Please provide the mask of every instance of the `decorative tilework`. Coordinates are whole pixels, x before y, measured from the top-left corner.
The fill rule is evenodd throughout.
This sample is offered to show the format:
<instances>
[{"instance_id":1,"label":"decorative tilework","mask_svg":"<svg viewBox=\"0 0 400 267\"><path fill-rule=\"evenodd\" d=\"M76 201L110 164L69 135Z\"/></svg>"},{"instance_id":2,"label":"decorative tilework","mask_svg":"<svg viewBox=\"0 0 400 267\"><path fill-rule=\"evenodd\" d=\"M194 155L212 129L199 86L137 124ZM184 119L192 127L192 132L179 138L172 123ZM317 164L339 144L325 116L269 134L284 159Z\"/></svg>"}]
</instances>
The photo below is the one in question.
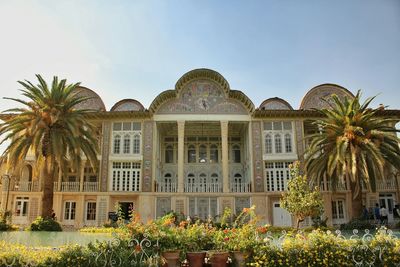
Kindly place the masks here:
<instances>
[{"instance_id":1,"label":"decorative tilework","mask_svg":"<svg viewBox=\"0 0 400 267\"><path fill-rule=\"evenodd\" d=\"M303 99L301 105L300 109L310 109L315 108L319 109L323 108L327 108L330 106L326 102L321 99L324 99L329 101L330 97L334 94L338 96L340 99L344 99L345 96L353 98L354 97L350 92L343 88L336 85L324 84L326 85L322 85L315 87L309 91Z\"/></svg>"},{"instance_id":2,"label":"decorative tilework","mask_svg":"<svg viewBox=\"0 0 400 267\"><path fill-rule=\"evenodd\" d=\"M185 86L176 98L166 102L159 108L158 113L161 114L184 114L191 113L224 114L228 113L233 114L247 114L245 107L239 102L235 100L229 99L221 87L216 83L210 80L201 79L192 82Z\"/></svg>"},{"instance_id":3,"label":"decorative tilework","mask_svg":"<svg viewBox=\"0 0 400 267\"><path fill-rule=\"evenodd\" d=\"M101 170L101 186L100 191L104 192L107 191L107 185L108 171L110 147L110 140L111 122L104 122L103 125L102 151Z\"/></svg>"},{"instance_id":4,"label":"decorative tilework","mask_svg":"<svg viewBox=\"0 0 400 267\"><path fill-rule=\"evenodd\" d=\"M153 149L153 122L151 121L148 121L144 122L144 146L143 161L143 165L142 192L151 192L152 190L152 171Z\"/></svg>"},{"instance_id":5,"label":"decorative tilework","mask_svg":"<svg viewBox=\"0 0 400 267\"><path fill-rule=\"evenodd\" d=\"M296 140L297 142L297 153L301 162L303 162L304 158L304 154L305 150L304 146L303 127L303 122L301 121L295 121Z\"/></svg>"},{"instance_id":6,"label":"decorative tilework","mask_svg":"<svg viewBox=\"0 0 400 267\"><path fill-rule=\"evenodd\" d=\"M263 166L262 153L261 132L261 124L259 121L255 121L253 122L252 123L252 128L253 150L253 162L254 184L254 192L264 192Z\"/></svg>"}]
</instances>

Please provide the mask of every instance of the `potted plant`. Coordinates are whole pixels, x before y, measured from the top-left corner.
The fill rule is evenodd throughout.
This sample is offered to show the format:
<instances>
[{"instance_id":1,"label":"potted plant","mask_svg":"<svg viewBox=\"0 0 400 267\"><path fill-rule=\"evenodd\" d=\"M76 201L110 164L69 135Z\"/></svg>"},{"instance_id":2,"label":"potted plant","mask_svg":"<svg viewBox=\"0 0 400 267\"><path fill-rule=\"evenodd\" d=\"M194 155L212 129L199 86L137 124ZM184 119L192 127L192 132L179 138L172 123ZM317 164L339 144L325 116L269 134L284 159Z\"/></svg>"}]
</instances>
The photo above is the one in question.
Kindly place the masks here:
<instances>
[{"instance_id":1,"label":"potted plant","mask_svg":"<svg viewBox=\"0 0 400 267\"><path fill-rule=\"evenodd\" d=\"M206 250L211 247L211 241L210 229L208 224L198 221L192 224L189 222L182 221L180 226L183 230L182 235L182 244L184 244L184 250L186 253L187 258L190 267L202 267L203 265L206 254Z\"/></svg>"},{"instance_id":2,"label":"potted plant","mask_svg":"<svg viewBox=\"0 0 400 267\"><path fill-rule=\"evenodd\" d=\"M168 267L179 267L179 262L182 246L182 229L175 226L174 221L175 223L175 218L172 214L168 214L156 222L157 232L157 238L158 242L162 255L165 259Z\"/></svg>"},{"instance_id":3,"label":"potted plant","mask_svg":"<svg viewBox=\"0 0 400 267\"><path fill-rule=\"evenodd\" d=\"M240 267L245 266L245 261L249 256L254 248L257 244L259 239L258 236L257 218L254 212L255 206L250 207L252 208L244 208L242 212L238 216L235 220L233 224L225 241L227 248L232 252L235 266Z\"/></svg>"}]
</instances>

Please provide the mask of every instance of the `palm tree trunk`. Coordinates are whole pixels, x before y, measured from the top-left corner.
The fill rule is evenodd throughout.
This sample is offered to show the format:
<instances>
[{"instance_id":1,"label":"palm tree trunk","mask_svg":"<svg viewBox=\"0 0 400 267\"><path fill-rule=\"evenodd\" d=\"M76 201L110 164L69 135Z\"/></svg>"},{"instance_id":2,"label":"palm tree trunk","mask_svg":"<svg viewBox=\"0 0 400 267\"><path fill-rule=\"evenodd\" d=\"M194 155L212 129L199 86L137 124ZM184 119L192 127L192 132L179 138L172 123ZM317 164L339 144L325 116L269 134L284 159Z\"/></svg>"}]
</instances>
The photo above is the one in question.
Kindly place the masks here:
<instances>
[{"instance_id":1,"label":"palm tree trunk","mask_svg":"<svg viewBox=\"0 0 400 267\"><path fill-rule=\"evenodd\" d=\"M352 219L355 218L361 218L362 216L363 207L362 200L362 190L361 188L357 189L355 183L351 182L350 184L351 188L352 198Z\"/></svg>"},{"instance_id":2,"label":"palm tree trunk","mask_svg":"<svg viewBox=\"0 0 400 267\"><path fill-rule=\"evenodd\" d=\"M53 208L53 204L54 182L54 161L53 161L51 156L47 156L44 161L43 172L43 187L42 208L42 217L45 218L51 218Z\"/></svg>"}]
</instances>

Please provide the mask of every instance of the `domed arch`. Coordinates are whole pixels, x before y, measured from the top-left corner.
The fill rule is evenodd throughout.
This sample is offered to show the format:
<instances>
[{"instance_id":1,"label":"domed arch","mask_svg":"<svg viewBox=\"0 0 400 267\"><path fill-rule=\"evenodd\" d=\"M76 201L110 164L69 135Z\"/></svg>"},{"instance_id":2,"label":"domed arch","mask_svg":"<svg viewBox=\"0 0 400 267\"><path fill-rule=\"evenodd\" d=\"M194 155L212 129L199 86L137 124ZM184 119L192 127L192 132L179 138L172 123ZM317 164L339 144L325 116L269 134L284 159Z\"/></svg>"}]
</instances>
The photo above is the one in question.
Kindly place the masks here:
<instances>
[{"instance_id":1,"label":"domed arch","mask_svg":"<svg viewBox=\"0 0 400 267\"><path fill-rule=\"evenodd\" d=\"M143 105L138 101L134 99L123 99L114 104L110 111L144 111L145 109Z\"/></svg>"},{"instance_id":2,"label":"domed arch","mask_svg":"<svg viewBox=\"0 0 400 267\"><path fill-rule=\"evenodd\" d=\"M339 85L326 83L327 84L322 84L314 87L308 91L306 95L303 98L299 109L305 109L303 110L317 108L317 109L326 108L330 106L325 102L321 99L329 99L330 96L334 94L341 98L347 97L354 98L354 95L347 89Z\"/></svg>"},{"instance_id":3,"label":"domed arch","mask_svg":"<svg viewBox=\"0 0 400 267\"><path fill-rule=\"evenodd\" d=\"M100 97L97 93L90 89L85 87L80 86L75 89L77 91L76 94L81 97L83 97L90 98L85 101L82 102L75 106L78 109L87 109L97 111L106 111L106 109L104 103Z\"/></svg>"},{"instance_id":4,"label":"domed arch","mask_svg":"<svg viewBox=\"0 0 400 267\"><path fill-rule=\"evenodd\" d=\"M201 69L195 69L190 71L186 73L176 82L175 87L176 92L179 94L180 92L186 85L194 80L198 79L202 79L206 78L211 80L217 83L223 90L226 95L228 95L230 90L230 87L228 82L221 74L216 71L209 69L203 68L199 68Z\"/></svg>"},{"instance_id":5,"label":"domed arch","mask_svg":"<svg viewBox=\"0 0 400 267\"><path fill-rule=\"evenodd\" d=\"M249 114L254 110L254 106L250 99L241 91L231 90L228 81L220 74L213 70L203 68L190 71L186 73L179 79L175 85L175 90L168 90L161 93L154 99L149 108L150 112L162 114L180 114L184 113L188 114Z\"/></svg>"},{"instance_id":6,"label":"domed arch","mask_svg":"<svg viewBox=\"0 0 400 267\"><path fill-rule=\"evenodd\" d=\"M269 98L265 100L260 104L259 109L262 110L293 110L292 106L285 100L278 97L272 97L274 98Z\"/></svg>"}]
</instances>

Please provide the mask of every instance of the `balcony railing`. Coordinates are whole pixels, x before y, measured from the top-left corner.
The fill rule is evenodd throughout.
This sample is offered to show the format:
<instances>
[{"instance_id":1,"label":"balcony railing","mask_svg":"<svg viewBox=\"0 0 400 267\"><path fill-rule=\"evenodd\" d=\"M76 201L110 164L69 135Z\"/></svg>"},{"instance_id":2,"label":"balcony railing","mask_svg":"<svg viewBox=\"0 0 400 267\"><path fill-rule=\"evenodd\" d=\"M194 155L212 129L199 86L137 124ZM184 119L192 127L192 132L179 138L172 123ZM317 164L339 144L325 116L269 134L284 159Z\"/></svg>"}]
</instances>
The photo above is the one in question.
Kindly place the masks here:
<instances>
[{"instance_id":1,"label":"balcony railing","mask_svg":"<svg viewBox=\"0 0 400 267\"><path fill-rule=\"evenodd\" d=\"M222 187L220 183L186 183L184 189L185 192L194 193L217 193L222 192Z\"/></svg>"},{"instance_id":2,"label":"balcony railing","mask_svg":"<svg viewBox=\"0 0 400 267\"><path fill-rule=\"evenodd\" d=\"M95 192L99 191L99 183L97 182L84 182L83 187L83 191L86 192Z\"/></svg>"},{"instance_id":3,"label":"balcony railing","mask_svg":"<svg viewBox=\"0 0 400 267\"><path fill-rule=\"evenodd\" d=\"M333 189L333 188L332 184L328 182L326 183L324 183L323 180L320 184L320 190L323 191L332 191ZM336 191L343 191L347 190L347 186L346 186L345 182L341 182L336 185Z\"/></svg>"},{"instance_id":4,"label":"balcony railing","mask_svg":"<svg viewBox=\"0 0 400 267\"><path fill-rule=\"evenodd\" d=\"M61 182L61 191L64 192L79 192L80 190L80 182Z\"/></svg>"},{"instance_id":5,"label":"balcony railing","mask_svg":"<svg viewBox=\"0 0 400 267\"><path fill-rule=\"evenodd\" d=\"M168 182L157 182L156 187L156 192L177 192L177 185L176 183Z\"/></svg>"},{"instance_id":6,"label":"balcony railing","mask_svg":"<svg viewBox=\"0 0 400 267\"><path fill-rule=\"evenodd\" d=\"M231 182L231 189L230 187L231 192L236 193L246 193L251 192L251 190L250 183L246 183L242 182L242 183L237 182L233 182L232 184Z\"/></svg>"},{"instance_id":7,"label":"balcony railing","mask_svg":"<svg viewBox=\"0 0 400 267\"><path fill-rule=\"evenodd\" d=\"M26 192L38 192L40 187L39 186L39 181L34 181L30 182L20 182L14 186L13 190L15 191Z\"/></svg>"},{"instance_id":8,"label":"balcony railing","mask_svg":"<svg viewBox=\"0 0 400 267\"><path fill-rule=\"evenodd\" d=\"M396 190L396 181L393 179L384 179L386 180L381 180L377 181L376 186L378 191L383 190Z\"/></svg>"},{"instance_id":9,"label":"balcony railing","mask_svg":"<svg viewBox=\"0 0 400 267\"><path fill-rule=\"evenodd\" d=\"M80 182L61 182L61 190L58 189L58 182L54 182L54 191L69 192L80 192L81 184ZM98 192L99 190L99 182L84 182L83 185L83 191L86 192Z\"/></svg>"}]
</instances>

